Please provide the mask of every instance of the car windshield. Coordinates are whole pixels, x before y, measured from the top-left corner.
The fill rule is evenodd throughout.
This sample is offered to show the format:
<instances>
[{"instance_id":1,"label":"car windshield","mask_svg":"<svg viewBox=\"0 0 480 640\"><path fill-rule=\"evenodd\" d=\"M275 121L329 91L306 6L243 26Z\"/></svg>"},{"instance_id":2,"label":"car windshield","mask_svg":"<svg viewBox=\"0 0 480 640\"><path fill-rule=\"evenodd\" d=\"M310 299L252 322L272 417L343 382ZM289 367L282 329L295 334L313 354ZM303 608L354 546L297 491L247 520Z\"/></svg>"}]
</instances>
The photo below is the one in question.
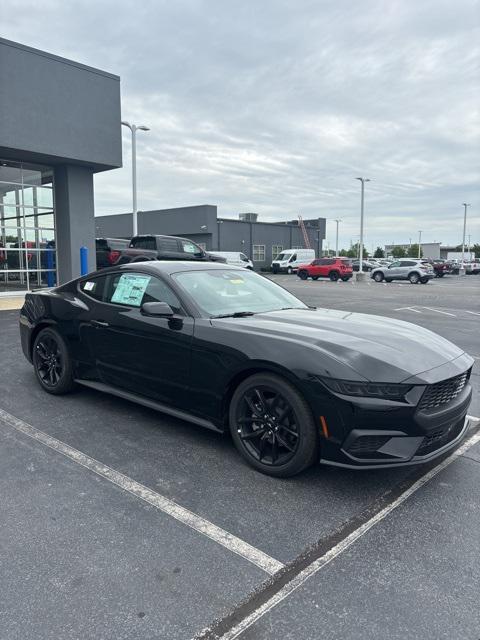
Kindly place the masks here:
<instances>
[{"instance_id":1,"label":"car windshield","mask_svg":"<svg viewBox=\"0 0 480 640\"><path fill-rule=\"evenodd\" d=\"M308 307L294 296L267 278L247 270L213 269L211 270L182 272L172 275L178 284L192 297L198 307L206 314L210 316L230 315L247 312L256 313L290 308L307 309Z\"/></svg>"},{"instance_id":2,"label":"car windshield","mask_svg":"<svg viewBox=\"0 0 480 640\"><path fill-rule=\"evenodd\" d=\"M275 259L275 260L280 261L282 261L289 257L290 257L291 254L281 252Z\"/></svg>"}]
</instances>

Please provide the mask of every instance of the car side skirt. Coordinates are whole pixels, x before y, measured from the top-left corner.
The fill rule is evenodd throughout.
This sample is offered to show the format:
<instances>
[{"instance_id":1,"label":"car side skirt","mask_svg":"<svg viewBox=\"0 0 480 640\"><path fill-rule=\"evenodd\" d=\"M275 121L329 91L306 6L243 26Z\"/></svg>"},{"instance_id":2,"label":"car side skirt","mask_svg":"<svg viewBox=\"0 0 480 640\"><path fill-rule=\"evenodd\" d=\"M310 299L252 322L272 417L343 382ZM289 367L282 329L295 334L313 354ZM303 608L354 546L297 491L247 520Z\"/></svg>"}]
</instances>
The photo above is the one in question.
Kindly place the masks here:
<instances>
[{"instance_id":1,"label":"car side skirt","mask_svg":"<svg viewBox=\"0 0 480 640\"><path fill-rule=\"evenodd\" d=\"M193 415L187 412L162 404L150 399L124 390L101 382L79 379L75 379L75 382L81 385L128 400L147 407L172 416L218 432L223 434L223 431L210 421Z\"/></svg>"}]
</instances>

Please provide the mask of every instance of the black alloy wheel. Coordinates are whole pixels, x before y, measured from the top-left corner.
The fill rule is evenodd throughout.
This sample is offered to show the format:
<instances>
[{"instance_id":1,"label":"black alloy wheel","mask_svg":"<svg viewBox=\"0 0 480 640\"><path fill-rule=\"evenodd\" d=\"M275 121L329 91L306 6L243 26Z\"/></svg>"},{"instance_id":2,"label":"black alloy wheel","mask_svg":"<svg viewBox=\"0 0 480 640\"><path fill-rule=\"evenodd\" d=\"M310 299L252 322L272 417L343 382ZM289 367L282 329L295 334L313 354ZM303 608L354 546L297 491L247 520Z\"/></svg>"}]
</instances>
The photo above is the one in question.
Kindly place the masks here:
<instances>
[{"instance_id":1,"label":"black alloy wheel","mask_svg":"<svg viewBox=\"0 0 480 640\"><path fill-rule=\"evenodd\" d=\"M338 281L339 277L339 273L336 271L331 271L329 274L329 279L334 282Z\"/></svg>"},{"instance_id":2,"label":"black alloy wheel","mask_svg":"<svg viewBox=\"0 0 480 640\"><path fill-rule=\"evenodd\" d=\"M378 283L383 281L384 277L383 273L381 272L377 272L373 275L373 279Z\"/></svg>"},{"instance_id":3,"label":"black alloy wheel","mask_svg":"<svg viewBox=\"0 0 480 640\"><path fill-rule=\"evenodd\" d=\"M318 437L310 410L304 399L293 386L278 376L266 373L254 375L240 384L233 396L229 411L230 428L235 445L241 454L252 466L266 474L278 477L288 477L298 473L312 464L318 457Z\"/></svg>"},{"instance_id":4,"label":"black alloy wheel","mask_svg":"<svg viewBox=\"0 0 480 640\"><path fill-rule=\"evenodd\" d=\"M305 280L307 280L308 276L308 275L307 271L303 270L301 270L298 275L299 275L300 279Z\"/></svg>"},{"instance_id":5,"label":"black alloy wheel","mask_svg":"<svg viewBox=\"0 0 480 640\"><path fill-rule=\"evenodd\" d=\"M35 373L39 382L43 389L50 393L57 395L67 393L73 389L74 384L71 360L68 351L66 344L58 332L53 329L47 328L40 331L35 340L33 348L32 357Z\"/></svg>"}]
</instances>

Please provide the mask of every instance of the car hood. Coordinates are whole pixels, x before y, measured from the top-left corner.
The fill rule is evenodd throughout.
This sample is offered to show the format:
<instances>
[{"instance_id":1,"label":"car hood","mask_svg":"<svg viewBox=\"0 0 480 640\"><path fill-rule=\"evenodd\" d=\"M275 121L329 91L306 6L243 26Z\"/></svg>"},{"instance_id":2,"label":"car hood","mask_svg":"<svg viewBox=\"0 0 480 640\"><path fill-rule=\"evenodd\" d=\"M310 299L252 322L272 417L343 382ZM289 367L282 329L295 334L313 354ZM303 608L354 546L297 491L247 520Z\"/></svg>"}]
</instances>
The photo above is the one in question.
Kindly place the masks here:
<instances>
[{"instance_id":1,"label":"car hood","mask_svg":"<svg viewBox=\"0 0 480 640\"><path fill-rule=\"evenodd\" d=\"M318 350L320 363L322 354L329 356L345 366L345 380L357 377L348 374L352 369L363 378L370 381L411 382L432 382L464 372L474 361L454 344L434 333L415 324L380 316L329 309L292 309L257 314L241 318L230 318L215 321L238 329L302 343Z\"/></svg>"}]
</instances>

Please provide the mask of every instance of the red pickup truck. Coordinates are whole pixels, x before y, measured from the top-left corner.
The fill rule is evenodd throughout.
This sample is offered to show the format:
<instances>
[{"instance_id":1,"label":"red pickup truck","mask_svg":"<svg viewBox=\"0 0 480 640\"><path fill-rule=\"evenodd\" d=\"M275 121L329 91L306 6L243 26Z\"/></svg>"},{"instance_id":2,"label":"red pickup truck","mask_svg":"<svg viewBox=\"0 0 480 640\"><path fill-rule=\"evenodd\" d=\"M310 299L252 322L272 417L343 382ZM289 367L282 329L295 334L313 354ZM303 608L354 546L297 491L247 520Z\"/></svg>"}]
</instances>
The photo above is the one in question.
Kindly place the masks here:
<instances>
[{"instance_id":1,"label":"red pickup truck","mask_svg":"<svg viewBox=\"0 0 480 640\"><path fill-rule=\"evenodd\" d=\"M305 281L310 276L314 281L321 277L329 278L332 281L337 281L340 279L347 282L353 275L353 269L351 264L348 260L340 258L320 258L312 261L311 263L299 265L297 272L298 277Z\"/></svg>"}]
</instances>

